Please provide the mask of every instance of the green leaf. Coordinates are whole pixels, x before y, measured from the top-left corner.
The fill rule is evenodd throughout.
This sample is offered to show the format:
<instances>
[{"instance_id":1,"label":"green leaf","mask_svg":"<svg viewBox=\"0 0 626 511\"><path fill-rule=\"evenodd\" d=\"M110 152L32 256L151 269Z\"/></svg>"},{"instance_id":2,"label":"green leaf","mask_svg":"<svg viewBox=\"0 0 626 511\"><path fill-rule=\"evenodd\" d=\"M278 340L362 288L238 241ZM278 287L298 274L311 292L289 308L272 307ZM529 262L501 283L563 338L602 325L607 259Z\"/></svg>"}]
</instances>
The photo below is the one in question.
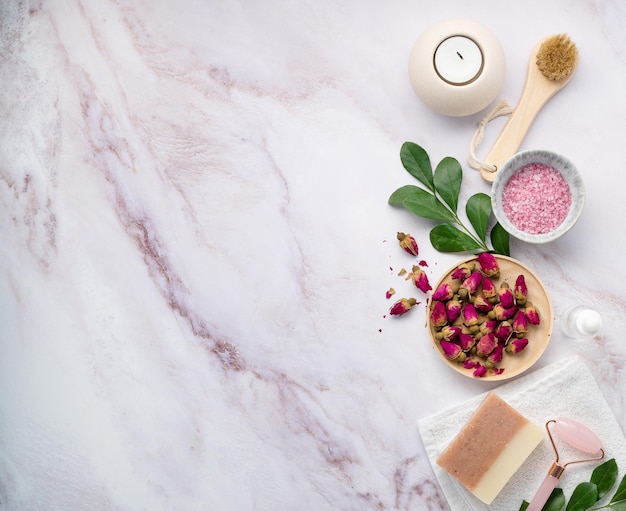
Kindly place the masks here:
<instances>
[{"instance_id":1,"label":"green leaf","mask_svg":"<svg viewBox=\"0 0 626 511\"><path fill-rule=\"evenodd\" d=\"M622 479L615 494L612 498L610 502L611 504L615 502L624 501L626 501L626 474Z\"/></svg>"},{"instance_id":2,"label":"green leaf","mask_svg":"<svg viewBox=\"0 0 626 511\"><path fill-rule=\"evenodd\" d=\"M524 500L523 500L521 505L518 511L524 511L528 508L529 504L530 503Z\"/></svg>"},{"instance_id":3,"label":"green leaf","mask_svg":"<svg viewBox=\"0 0 626 511\"><path fill-rule=\"evenodd\" d=\"M492 229L490 235L491 243L495 252L503 255L510 256L510 234L497 222Z\"/></svg>"},{"instance_id":4,"label":"green leaf","mask_svg":"<svg viewBox=\"0 0 626 511\"><path fill-rule=\"evenodd\" d=\"M566 511L584 511L595 504L598 500L597 497L598 493L596 485L594 483L584 482L577 485L572 494L566 508Z\"/></svg>"},{"instance_id":5,"label":"green leaf","mask_svg":"<svg viewBox=\"0 0 626 511\"><path fill-rule=\"evenodd\" d=\"M545 505L543 506L542 511L561 511L565 507L566 501L562 488L554 488L551 493Z\"/></svg>"},{"instance_id":6,"label":"green leaf","mask_svg":"<svg viewBox=\"0 0 626 511\"><path fill-rule=\"evenodd\" d=\"M626 511L626 500L621 500L617 502L615 502L610 504L605 507L599 509L609 509L617 511Z\"/></svg>"},{"instance_id":7,"label":"green leaf","mask_svg":"<svg viewBox=\"0 0 626 511\"><path fill-rule=\"evenodd\" d=\"M455 159L451 157L445 157L437 166L434 176L434 186L436 191L450 208L452 211L457 212L459 195L462 181L462 169L460 163Z\"/></svg>"},{"instance_id":8,"label":"green leaf","mask_svg":"<svg viewBox=\"0 0 626 511\"><path fill-rule=\"evenodd\" d=\"M388 202L391 205L402 205L404 200L419 193L415 190L420 190L422 189L414 185L407 185L399 188L389 197Z\"/></svg>"},{"instance_id":9,"label":"green leaf","mask_svg":"<svg viewBox=\"0 0 626 511\"><path fill-rule=\"evenodd\" d=\"M405 209L420 217L454 223L456 219L453 213L448 210L439 199L429 192L418 187L412 195L404 200L402 204Z\"/></svg>"},{"instance_id":10,"label":"green leaf","mask_svg":"<svg viewBox=\"0 0 626 511\"><path fill-rule=\"evenodd\" d=\"M406 142L401 146L400 157L403 165L409 173L433 192L435 191L433 179L433 174L429 156L422 147L412 142Z\"/></svg>"},{"instance_id":11,"label":"green leaf","mask_svg":"<svg viewBox=\"0 0 626 511\"><path fill-rule=\"evenodd\" d=\"M492 209L491 199L489 195L482 193L477 193L469 198L466 205L466 213L473 227L480 239L484 242L486 238L487 227Z\"/></svg>"},{"instance_id":12,"label":"green leaf","mask_svg":"<svg viewBox=\"0 0 626 511\"><path fill-rule=\"evenodd\" d=\"M596 484L598 493L598 500L602 499L611 489L614 485L617 479L618 473L618 467L615 459L612 458L598 466L593 470L590 481L595 484Z\"/></svg>"},{"instance_id":13,"label":"green leaf","mask_svg":"<svg viewBox=\"0 0 626 511\"><path fill-rule=\"evenodd\" d=\"M618 502L613 502L607 506L605 507L599 508L602 509L613 509L616 511L626 511L626 500L621 500Z\"/></svg>"},{"instance_id":14,"label":"green leaf","mask_svg":"<svg viewBox=\"0 0 626 511\"><path fill-rule=\"evenodd\" d=\"M430 239L431 243L435 249L441 252L459 252L468 251L485 250L476 241L453 225L449 224L442 224L433 228L430 233Z\"/></svg>"}]
</instances>

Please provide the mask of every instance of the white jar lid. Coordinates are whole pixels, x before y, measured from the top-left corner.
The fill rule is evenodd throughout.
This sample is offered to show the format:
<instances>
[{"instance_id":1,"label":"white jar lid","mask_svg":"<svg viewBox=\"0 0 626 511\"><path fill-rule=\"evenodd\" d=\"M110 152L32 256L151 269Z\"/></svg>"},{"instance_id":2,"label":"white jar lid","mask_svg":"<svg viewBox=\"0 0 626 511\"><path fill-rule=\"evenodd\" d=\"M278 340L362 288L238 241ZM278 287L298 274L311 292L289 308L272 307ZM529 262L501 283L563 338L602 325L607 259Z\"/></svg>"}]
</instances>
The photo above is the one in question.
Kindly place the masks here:
<instances>
[{"instance_id":1,"label":"white jar lid","mask_svg":"<svg viewBox=\"0 0 626 511\"><path fill-rule=\"evenodd\" d=\"M578 316L576 318L576 324L577 328L582 334L587 335L593 335L597 333L600 329L602 325L602 318L598 312L594 310L590 309L586 309L579 312Z\"/></svg>"}]
</instances>

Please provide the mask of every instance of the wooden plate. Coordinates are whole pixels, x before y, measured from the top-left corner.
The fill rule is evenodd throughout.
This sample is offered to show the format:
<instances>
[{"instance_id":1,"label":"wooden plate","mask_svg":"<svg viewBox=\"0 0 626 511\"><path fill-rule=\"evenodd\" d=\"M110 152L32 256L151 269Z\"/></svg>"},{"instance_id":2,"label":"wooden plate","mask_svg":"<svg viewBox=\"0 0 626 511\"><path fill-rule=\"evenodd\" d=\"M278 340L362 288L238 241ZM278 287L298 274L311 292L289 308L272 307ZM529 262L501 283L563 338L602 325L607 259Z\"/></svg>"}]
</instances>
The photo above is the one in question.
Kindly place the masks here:
<instances>
[{"instance_id":1,"label":"wooden plate","mask_svg":"<svg viewBox=\"0 0 626 511\"><path fill-rule=\"evenodd\" d=\"M499 366L505 368L501 374L494 374L490 372L485 376L479 378L473 376L473 369L465 369L463 364L446 358L435 335L435 330L430 319L430 305L427 315L427 327L433 345L443 361L452 369L468 377L483 381L494 381L510 379L521 374L531 367L544 352L550 340L553 326L553 312L550 300L543 284L533 271L515 259L499 255L495 255L500 268L500 277L491 279L498 289L505 280L513 290L518 275L523 274L528 288L528 299L535 307L539 313L540 319L540 325L529 325L528 334L529 343L522 352L515 354L505 353L503 361ZM477 260L476 255L460 261L448 270L432 289L435 290L443 283L452 281L451 275L459 265L472 261ZM454 324L462 323L460 317Z\"/></svg>"}]
</instances>

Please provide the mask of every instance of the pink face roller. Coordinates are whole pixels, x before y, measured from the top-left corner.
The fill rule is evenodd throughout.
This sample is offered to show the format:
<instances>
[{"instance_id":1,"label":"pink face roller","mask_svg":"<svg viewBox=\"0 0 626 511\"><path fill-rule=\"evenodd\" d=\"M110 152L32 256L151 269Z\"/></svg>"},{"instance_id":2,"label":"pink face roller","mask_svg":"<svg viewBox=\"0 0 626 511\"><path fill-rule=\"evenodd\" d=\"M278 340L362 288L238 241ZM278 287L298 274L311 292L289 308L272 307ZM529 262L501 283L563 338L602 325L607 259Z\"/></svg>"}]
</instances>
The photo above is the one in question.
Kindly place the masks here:
<instances>
[{"instance_id":1,"label":"pink face roller","mask_svg":"<svg viewBox=\"0 0 626 511\"><path fill-rule=\"evenodd\" d=\"M556 459L538 490L529 505L526 511L540 511L548 499L552 491L556 486L566 467L571 464L599 460L603 458L605 453L602 447L602 442L592 431L582 424L572 419L566 418L560 418L556 420L551 420L546 423L546 427L551 443L556 455ZM573 447L588 454L600 454L596 457L571 461L564 463L559 463L559 453L550 430L549 424L554 424L554 428L559 437Z\"/></svg>"}]
</instances>

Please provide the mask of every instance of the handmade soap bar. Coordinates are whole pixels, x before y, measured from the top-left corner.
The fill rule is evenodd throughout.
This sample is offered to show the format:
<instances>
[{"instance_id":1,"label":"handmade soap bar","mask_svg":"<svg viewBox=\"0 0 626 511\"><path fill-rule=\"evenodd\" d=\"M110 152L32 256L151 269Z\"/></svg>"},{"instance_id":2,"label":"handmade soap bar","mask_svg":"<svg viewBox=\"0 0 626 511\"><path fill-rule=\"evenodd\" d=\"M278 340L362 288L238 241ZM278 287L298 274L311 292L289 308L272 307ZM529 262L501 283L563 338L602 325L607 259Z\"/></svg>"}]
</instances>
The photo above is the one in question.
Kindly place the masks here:
<instances>
[{"instance_id":1,"label":"handmade soap bar","mask_svg":"<svg viewBox=\"0 0 626 511\"><path fill-rule=\"evenodd\" d=\"M494 393L490 392L477 409L475 413L438 459L437 463L484 503L490 504L542 439L544 435L543 431L529 421Z\"/></svg>"}]
</instances>

